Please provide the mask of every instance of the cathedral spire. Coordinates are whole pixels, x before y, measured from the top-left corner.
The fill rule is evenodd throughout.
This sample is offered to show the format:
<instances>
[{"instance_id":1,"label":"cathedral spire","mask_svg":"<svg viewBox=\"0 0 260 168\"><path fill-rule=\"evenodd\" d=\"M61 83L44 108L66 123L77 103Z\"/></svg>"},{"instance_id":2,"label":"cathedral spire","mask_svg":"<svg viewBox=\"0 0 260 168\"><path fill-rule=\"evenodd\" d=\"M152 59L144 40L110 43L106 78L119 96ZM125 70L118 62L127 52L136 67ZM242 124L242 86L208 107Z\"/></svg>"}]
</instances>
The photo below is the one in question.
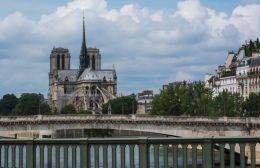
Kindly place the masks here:
<instances>
[{"instance_id":1,"label":"cathedral spire","mask_svg":"<svg viewBox=\"0 0 260 168\"><path fill-rule=\"evenodd\" d=\"M85 21L84 12L83 14L83 28L82 41L80 55L80 70L81 72L85 69L89 67L89 59L87 53L86 39L85 30Z\"/></svg>"}]
</instances>

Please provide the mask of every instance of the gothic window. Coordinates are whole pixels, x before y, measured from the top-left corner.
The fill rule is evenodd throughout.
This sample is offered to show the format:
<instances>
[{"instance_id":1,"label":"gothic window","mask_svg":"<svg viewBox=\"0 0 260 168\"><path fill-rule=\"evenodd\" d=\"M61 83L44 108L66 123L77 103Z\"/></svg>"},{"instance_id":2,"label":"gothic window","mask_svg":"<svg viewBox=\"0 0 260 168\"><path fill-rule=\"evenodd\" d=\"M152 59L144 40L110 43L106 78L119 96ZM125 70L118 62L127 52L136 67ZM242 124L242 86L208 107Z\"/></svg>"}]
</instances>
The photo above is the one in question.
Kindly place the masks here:
<instances>
[{"instance_id":1,"label":"gothic window","mask_svg":"<svg viewBox=\"0 0 260 168\"><path fill-rule=\"evenodd\" d=\"M90 108L93 108L93 102L94 101L90 100L90 105L89 103Z\"/></svg>"},{"instance_id":2,"label":"gothic window","mask_svg":"<svg viewBox=\"0 0 260 168\"><path fill-rule=\"evenodd\" d=\"M62 65L61 69L65 69L65 55L63 53L62 58Z\"/></svg>"},{"instance_id":3,"label":"gothic window","mask_svg":"<svg viewBox=\"0 0 260 168\"><path fill-rule=\"evenodd\" d=\"M64 86L64 94L68 93L67 92L67 88L68 87Z\"/></svg>"},{"instance_id":4,"label":"gothic window","mask_svg":"<svg viewBox=\"0 0 260 168\"><path fill-rule=\"evenodd\" d=\"M103 80L103 82L106 82L106 77L104 75Z\"/></svg>"},{"instance_id":5,"label":"gothic window","mask_svg":"<svg viewBox=\"0 0 260 168\"><path fill-rule=\"evenodd\" d=\"M90 86L86 86L86 95L88 93L89 87Z\"/></svg>"},{"instance_id":6,"label":"gothic window","mask_svg":"<svg viewBox=\"0 0 260 168\"><path fill-rule=\"evenodd\" d=\"M92 69L96 70L95 69L95 56L93 56L92 59Z\"/></svg>"},{"instance_id":7,"label":"gothic window","mask_svg":"<svg viewBox=\"0 0 260 168\"><path fill-rule=\"evenodd\" d=\"M91 89L91 95L95 95L96 91L96 90L95 86L92 86Z\"/></svg>"},{"instance_id":8,"label":"gothic window","mask_svg":"<svg viewBox=\"0 0 260 168\"><path fill-rule=\"evenodd\" d=\"M88 53L86 60L87 58L86 63L87 64L86 67L89 67L90 61L90 57Z\"/></svg>"},{"instance_id":9,"label":"gothic window","mask_svg":"<svg viewBox=\"0 0 260 168\"><path fill-rule=\"evenodd\" d=\"M60 55L57 55L57 69L60 69Z\"/></svg>"}]
</instances>

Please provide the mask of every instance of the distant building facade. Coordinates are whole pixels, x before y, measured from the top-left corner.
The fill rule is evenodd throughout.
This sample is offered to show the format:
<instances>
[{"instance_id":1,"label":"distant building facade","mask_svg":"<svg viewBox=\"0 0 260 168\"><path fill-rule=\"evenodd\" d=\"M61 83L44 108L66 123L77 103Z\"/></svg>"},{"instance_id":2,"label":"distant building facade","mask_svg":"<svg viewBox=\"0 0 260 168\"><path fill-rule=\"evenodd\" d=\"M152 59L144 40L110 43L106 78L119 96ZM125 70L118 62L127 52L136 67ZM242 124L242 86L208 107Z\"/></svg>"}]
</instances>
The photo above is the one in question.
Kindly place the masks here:
<instances>
[{"instance_id":1,"label":"distant building facade","mask_svg":"<svg viewBox=\"0 0 260 168\"><path fill-rule=\"evenodd\" d=\"M101 69L101 55L99 49L95 48L87 48L86 44L85 31L85 23L83 18L83 33L82 42L79 60L80 64L79 69L71 69L70 64L71 56L68 49L64 48L53 48L50 55L49 87L48 100L51 107L53 111L59 112L65 105L72 104L76 107L77 110L83 109L92 111L94 113L101 113L101 108L102 104L108 102L108 100L116 98L117 92L117 77L116 73L115 68L111 69Z\"/></svg>"},{"instance_id":2,"label":"distant building facade","mask_svg":"<svg viewBox=\"0 0 260 168\"><path fill-rule=\"evenodd\" d=\"M151 90L145 90L140 93L138 93L136 97L137 101L137 109L136 113L139 114L148 114L151 110L151 105L153 98L154 94L153 96L153 91Z\"/></svg>"},{"instance_id":3,"label":"distant building facade","mask_svg":"<svg viewBox=\"0 0 260 168\"><path fill-rule=\"evenodd\" d=\"M229 52L226 60L225 65L218 67L215 74L207 74L205 77L205 85L213 90L213 95L216 96L223 91L227 91L233 93L238 93L244 97L248 97L250 93L260 93L260 44L258 38L256 41L244 44L239 48L238 52Z\"/></svg>"}]
</instances>

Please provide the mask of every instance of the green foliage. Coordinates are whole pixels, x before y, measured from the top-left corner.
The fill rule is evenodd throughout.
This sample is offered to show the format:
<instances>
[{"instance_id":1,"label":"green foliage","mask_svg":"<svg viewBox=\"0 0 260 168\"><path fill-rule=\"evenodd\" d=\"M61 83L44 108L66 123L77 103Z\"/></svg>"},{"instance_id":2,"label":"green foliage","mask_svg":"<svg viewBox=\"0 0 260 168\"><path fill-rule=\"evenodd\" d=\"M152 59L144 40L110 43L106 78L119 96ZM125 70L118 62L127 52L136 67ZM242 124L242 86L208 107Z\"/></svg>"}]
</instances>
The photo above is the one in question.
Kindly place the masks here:
<instances>
[{"instance_id":1,"label":"green foliage","mask_svg":"<svg viewBox=\"0 0 260 168\"><path fill-rule=\"evenodd\" d=\"M159 95L155 95L154 99L152 103L151 115L173 115L180 116L178 115L201 116L213 116L244 117L253 117L260 116L260 93L251 93L248 98L244 99L240 94L236 93L232 93L225 91L221 93L215 97L212 96L211 91L204 87L204 85L199 83L189 86L178 86L170 87L166 90L163 90Z\"/></svg>"},{"instance_id":2,"label":"green foliage","mask_svg":"<svg viewBox=\"0 0 260 168\"><path fill-rule=\"evenodd\" d=\"M251 57L253 52L255 52L260 49L260 45L258 37L257 40L253 42L251 39L249 42L250 43L245 46L245 54L247 57Z\"/></svg>"},{"instance_id":3,"label":"green foliage","mask_svg":"<svg viewBox=\"0 0 260 168\"><path fill-rule=\"evenodd\" d=\"M218 96L214 97L212 106L214 110L214 113L211 115L218 116L228 116L230 117L241 116L243 115L243 111L242 107L243 101L244 101L242 96L237 93L233 94L229 92L225 91L221 93Z\"/></svg>"},{"instance_id":4,"label":"green foliage","mask_svg":"<svg viewBox=\"0 0 260 168\"><path fill-rule=\"evenodd\" d=\"M18 102L18 98L13 94L7 94L5 95L4 95L2 99L0 101L0 115L5 115L3 116L12 115L12 112L15 107L16 106Z\"/></svg>"},{"instance_id":5,"label":"green foliage","mask_svg":"<svg viewBox=\"0 0 260 168\"><path fill-rule=\"evenodd\" d=\"M40 99L38 94L32 93L23 93L19 99L18 103L13 111L13 114L16 115L35 115L39 114Z\"/></svg>"},{"instance_id":6,"label":"green foliage","mask_svg":"<svg viewBox=\"0 0 260 168\"><path fill-rule=\"evenodd\" d=\"M65 106L61 109L61 114L76 114L77 112L75 107L73 106L75 105L70 104Z\"/></svg>"},{"instance_id":7,"label":"green foliage","mask_svg":"<svg viewBox=\"0 0 260 168\"><path fill-rule=\"evenodd\" d=\"M109 103L110 103L111 109L111 113L114 114L132 114L134 110L134 114L135 113L137 108L137 102L134 95L129 95L131 96L124 96L111 100L107 103L103 104L102 108L102 112L103 114L107 114L108 112Z\"/></svg>"},{"instance_id":8,"label":"green foliage","mask_svg":"<svg viewBox=\"0 0 260 168\"><path fill-rule=\"evenodd\" d=\"M189 115L193 116L200 115L208 115L206 114L210 109L211 111L210 103L212 100L212 94L210 90L204 87L203 83L198 82L198 83L192 85L182 86L172 86L167 89L168 90L163 90L159 95L155 95L155 96L152 103L152 107L151 114L156 115L177 115L175 116L184 115Z\"/></svg>"},{"instance_id":9,"label":"green foliage","mask_svg":"<svg viewBox=\"0 0 260 168\"><path fill-rule=\"evenodd\" d=\"M259 116L260 106L260 94L251 94L246 100L240 95L236 93L233 94L229 92L225 91L221 93L215 97L212 96L212 92L208 89L204 87L203 83L197 83L192 85L186 86L178 86L170 87L166 90L162 91L160 94L155 96L152 103L152 107L151 114L156 115L175 115L204 116L227 116L231 117L248 116Z\"/></svg>"},{"instance_id":10,"label":"green foliage","mask_svg":"<svg viewBox=\"0 0 260 168\"><path fill-rule=\"evenodd\" d=\"M92 113L92 112L87 110L81 109L76 113L79 114L86 114L91 115Z\"/></svg>"},{"instance_id":11,"label":"green foliage","mask_svg":"<svg viewBox=\"0 0 260 168\"><path fill-rule=\"evenodd\" d=\"M256 48L259 49L260 49L260 43L258 38L257 37L256 44Z\"/></svg>"},{"instance_id":12,"label":"green foliage","mask_svg":"<svg viewBox=\"0 0 260 168\"><path fill-rule=\"evenodd\" d=\"M175 88L171 87L166 90L167 91L162 91L160 95L155 95L153 99L152 105L152 109L151 114L162 115L180 115L182 114L181 107L180 102L179 104L180 98L179 100L178 92L173 89Z\"/></svg>"},{"instance_id":13,"label":"green foliage","mask_svg":"<svg viewBox=\"0 0 260 168\"><path fill-rule=\"evenodd\" d=\"M41 102L40 105L39 114L48 114L48 115L52 114L50 107L46 102Z\"/></svg>"},{"instance_id":14,"label":"green foliage","mask_svg":"<svg viewBox=\"0 0 260 168\"><path fill-rule=\"evenodd\" d=\"M260 116L260 94L258 93L259 94L254 93L250 93L249 97L244 101L243 106L244 111L243 116L251 117Z\"/></svg>"}]
</instances>

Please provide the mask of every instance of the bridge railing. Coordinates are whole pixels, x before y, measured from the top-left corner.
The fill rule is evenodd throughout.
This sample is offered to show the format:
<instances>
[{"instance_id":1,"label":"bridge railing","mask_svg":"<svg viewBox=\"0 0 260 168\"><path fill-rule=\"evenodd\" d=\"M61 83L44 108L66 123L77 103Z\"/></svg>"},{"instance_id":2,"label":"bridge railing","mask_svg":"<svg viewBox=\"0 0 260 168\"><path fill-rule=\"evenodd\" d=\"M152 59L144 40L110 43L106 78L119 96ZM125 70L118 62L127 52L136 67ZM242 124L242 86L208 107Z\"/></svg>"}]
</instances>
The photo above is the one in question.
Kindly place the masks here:
<instances>
[{"instance_id":1,"label":"bridge railing","mask_svg":"<svg viewBox=\"0 0 260 168\"><path fill-rule=\"evenodd\" d=\"M141 137L137 138L101 138L79 139L35 139L29 140L21 139L0 139L0 167L24 167L29 168L42 167L77 167L86 168L93 167L97 168L100 167L107 168L114 167L119 167L123 168L128 167L134 168L135 167L145 168L152 167L156 168L161 167L194 167L192 168L201 167L207 168L218 167L224 167L227 165L232 168L238 165L242 168L249 164L252 168L256 167L257 159L260 159L260 155L257 155L256 146L260 141L260 137L230 138L179 138L154 138Z\"/></svg>"}]
</instances>

